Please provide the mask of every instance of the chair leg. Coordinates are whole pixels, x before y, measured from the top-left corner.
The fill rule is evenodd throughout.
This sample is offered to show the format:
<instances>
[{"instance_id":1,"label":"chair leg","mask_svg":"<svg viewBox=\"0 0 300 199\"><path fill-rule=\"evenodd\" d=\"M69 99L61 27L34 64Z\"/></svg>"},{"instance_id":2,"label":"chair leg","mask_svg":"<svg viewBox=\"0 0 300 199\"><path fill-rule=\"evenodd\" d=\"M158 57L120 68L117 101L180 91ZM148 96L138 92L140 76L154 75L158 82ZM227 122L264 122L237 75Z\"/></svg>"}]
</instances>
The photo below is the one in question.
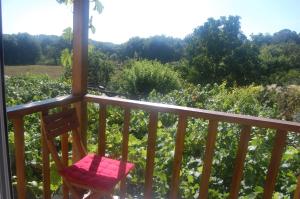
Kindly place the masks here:
<instances>
[{"instance_id":1,"label":"chair leg","mask_svg":"<svg viewBox=\"0 0 300 199\"><path fill-rule=\"evenodd\" d=\"M113 197L111 193L95 192L91 192L89 195L84 198L85 199L113 199Z\"/></svg>"},{"instance_id":2,"label":"chair leg","mask_svg":"<svg viewBox=\"0 0 300 199\"><path fill-rule=\"evenodd\" d=\"M100 199L101 196L103 196L103 193L99 192L91 192L89 195L84 198L85 199Z\"/></svg>"}]
</instances>

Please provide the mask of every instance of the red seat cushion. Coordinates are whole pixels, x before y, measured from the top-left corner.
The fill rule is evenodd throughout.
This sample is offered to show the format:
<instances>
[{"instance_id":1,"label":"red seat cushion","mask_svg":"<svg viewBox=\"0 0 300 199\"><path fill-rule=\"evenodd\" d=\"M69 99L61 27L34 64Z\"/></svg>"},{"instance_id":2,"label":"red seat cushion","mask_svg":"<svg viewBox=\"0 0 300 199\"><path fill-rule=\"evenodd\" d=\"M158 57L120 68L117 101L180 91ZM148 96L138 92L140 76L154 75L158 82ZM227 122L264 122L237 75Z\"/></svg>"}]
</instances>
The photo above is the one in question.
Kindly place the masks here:
<instances>
[{"instance_id":1,"label":"red seat cushion","mask_svg":"<svg viewBox=\"0 0 300 199\"><path fill-rule=\"evenodd\" d=\"M74 164L58 172L67 180L72 183L72 182L77 184L82 185L96 189L99 189L103 191L111 191L118 182L128 174L130 170L134 169L134 164L112 159L106 157L93 154L89 154Z\"/></svg>"}]
</instances>

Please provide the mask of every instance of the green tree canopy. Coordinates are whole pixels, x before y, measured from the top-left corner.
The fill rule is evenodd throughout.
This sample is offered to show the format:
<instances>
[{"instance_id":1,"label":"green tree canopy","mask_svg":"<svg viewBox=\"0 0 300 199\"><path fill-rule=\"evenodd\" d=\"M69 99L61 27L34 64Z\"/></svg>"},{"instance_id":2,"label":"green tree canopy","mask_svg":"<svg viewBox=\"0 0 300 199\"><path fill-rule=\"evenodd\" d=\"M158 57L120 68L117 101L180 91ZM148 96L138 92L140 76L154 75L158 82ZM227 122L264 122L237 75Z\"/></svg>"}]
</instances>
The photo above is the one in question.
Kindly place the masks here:
<instances>
[{"instance_id":1,"label":"green tree canopy","mask_svg":"<svg viewBox=\"0 0 300 199\"><path fill-rule=\"evenodd\" d=\"M193 33L186 38L187 46L187 56L191 68L191 72L190 76L191 80L197 83L209 83L227 81L231 83L245 84L254 81L257 77L256 75L259 69L258 60L258 49L250 43L240 29L240 17L236 16L230 16L228 17L222 17L218 19L209 18L203 25L195 29Z\"/></svg>"}]
</instances>

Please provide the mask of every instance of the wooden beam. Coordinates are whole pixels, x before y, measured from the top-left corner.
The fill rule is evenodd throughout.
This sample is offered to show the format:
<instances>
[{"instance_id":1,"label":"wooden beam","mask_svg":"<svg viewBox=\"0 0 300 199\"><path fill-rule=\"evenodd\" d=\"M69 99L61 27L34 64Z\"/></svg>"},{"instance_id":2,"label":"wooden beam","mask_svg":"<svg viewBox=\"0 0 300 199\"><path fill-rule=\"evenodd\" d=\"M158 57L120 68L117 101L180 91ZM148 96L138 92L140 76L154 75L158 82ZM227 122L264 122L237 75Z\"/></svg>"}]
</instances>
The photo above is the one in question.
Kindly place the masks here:
<instances>
[{"instance_id":1,"label":"wooden beam","mask_svg":"<svg viewBox=\"0 0 300 199\"><path fill-rule=\"evenodd\" d=\"M26 189L25 170L25 153L24 134L24 122L22 117L13 120L14 133L15 145L16 164L17 184L17 190L18 198L21 199L25 199L26 197Z\"/></svg>"},{"instance_id":2,"label":"wooden beam","mask_svg":"<svg viewBox=\"0 0 300 199\"><path fill-rule=\"evenodd\" d=\"M251 126L243 126L242 129L240 136L239 146L238 147L237 156L235 162L234 171L231 184L229 199L236 199L238 198L239 190L241 182L243 176L243 172L244 164L246 157L248 146L249 141L251 137Z\"/></svg>"},{"instance_id":3,"label":"wooden beam","mask_svg":"<svg viewBox=\"0 0 300 199\"><path fill-rule=\"evenodd\" d=\"M105 156L106 142L106 105L100 105L99 116L99 121L98 138L98 154L102 156Z\"/></svg>"},{"instance_id":4,"label":"wooden beam","mask_svg":"<svg viewBox=\"0 0 300 199\"><path fill-rule=\"evenodd\" d=\"M266 199L270 199L272 198L276 182L276 179L279 171L281 159L286 145L287 135L287 131L284 131L278 130L276 134L273 146L272 154L269 166L265 184L264 189L263 198Z\"/></svg>"},{"instance_id":5,"label":"wooden beam","mask_svg":"<svg viewBox=\"0 0 300 199\"><path fill-rule=\"evenodd\" d=\"M153 198L152 191L153 181L153 177L155 158L156 139L157 133L157 132L158 112L150 112L150 119L148 128L149 128L148 136L147 149L146 169L145 170L145 190L144 197L145 199L149 199Z\"/></svg>"},{"instance_id":6,"label":"wooden beam","mask_svg":"<svg viewBox=\"0 0 300 199\"><path fill-rule=\"evenodd\" d=\"M182 114L180 114L179 117L177 129L176 139L175 148L174 158L172 174L171 187L169 198L178 198L178 193L180 178L180 172L183 154L184 148L184 141L187 125L187 119L186 115Z\"/></svg>"},{"instance_id":7,"label":"wooden beam","mask_svg":"<svg viewBox=\"0 0 300 199\"><path fill-rule=\"evenodd\" d=\"M50 183L51 185L50 172L50 156L49 158L50 153L47 145L47 141L45 135L44 128L44 124L42 118L41 121L41 134L42 152L42 164L43 182L43 198L45 199L49 199L51 198ZM44 115L48 115L48 111L46 111L45 110ZM42 117L42 114L41 115Z\"/></svg>"},{"instance_id":8,"label":"wooden beam","mask_svg":"<svg viewBox=\"0 0 300 199\"><path fill-rule=\"evenodd\" d=\"M73 21L73 55L72 78L72 94L82 96L87 93L87 77L88 55L88 40L89 18L89 1L85 0L74 0Z\"/></svg>"},{"instance_id":9,"label":"wooden beam","mask_svg":"<svg viewBox=\"0 0 300 199\"><path fill-rule=\"evenodd\" d=\"M88 56L88 41L89 19L89 0L74 0L73 13L73 55L72 78L72 94L75 96L84 96L87 92L87 78ZM76 103L75 106L77 110L77 114L79 121L80 125L79 132L82 142L86 148L87 140L86 142L87 120L87 106L86 102L82 102Z\"/></svg>"},{"instance_id":10,"label":"wooden beam","mask_svg":"<svg viewBox=\"0 0 300 199\"><path fill-rule=\"evenodd\" d=\"M131 112L130 114L130 109L125 109L124 112L124 124L123 131L122 148L122 161L127 162L128 156L128 148L129 136L130 118ZM120 199L125 199L126 197L126 178L123 178L120 184Z\"/></svg>"},{"instance_id":11,"label":"wooden beam","mask_svg":"<svg viewBox=\"0 0 300 199\"><path fill-rule=\"evenodd\" d=\"M192 117L218 121L238 124L255 127L277 129L285 131L291 131L300 133L300 123L275 119L271 119L246 115L229 113L195 108L178 106L166 104L141 101L131 100L115 97L99 96L87 94L84 98L85 101L90 102L99 103L109 105L117 106L125 108L126 107L132 109L139 109L147 111L156 111L161 113L165 113L184 114L188 117Z\"/></svg>"},{"instance_id":12,"label":"wooden beam","mask_svg":"<svg viewBox=\"0 0 300 199\"><path fill-rule=\"evenodd\" d=\"M206 144L204 159L203 171L201 176L200 183L199 199L204 199L208 198L208 193L209 181L212 167L214 150L216 141L217 133L218 122L214 120L210 120L209 122L208 129L208 134Z\"/></svg>"}]
</instances>

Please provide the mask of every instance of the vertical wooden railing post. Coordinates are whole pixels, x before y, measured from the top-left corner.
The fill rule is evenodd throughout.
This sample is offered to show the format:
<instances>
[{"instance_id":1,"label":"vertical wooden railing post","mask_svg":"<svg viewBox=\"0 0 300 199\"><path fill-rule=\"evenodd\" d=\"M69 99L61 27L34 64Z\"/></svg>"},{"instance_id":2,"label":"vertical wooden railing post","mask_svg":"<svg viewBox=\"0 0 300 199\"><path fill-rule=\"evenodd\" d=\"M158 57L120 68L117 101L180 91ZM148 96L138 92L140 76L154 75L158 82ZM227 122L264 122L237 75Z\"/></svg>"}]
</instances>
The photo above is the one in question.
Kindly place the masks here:
<instances>
[{"instance_id":1,"label":"vertical wooden railing post","mask_svg":"<svg viewBox=\"0 0 300 199\"><path fill-rule=\"evenodd\" d=\"M271 199L272 197L275 186L276 180L279 170L281 160L284 150L286 143L287 135L287 131L277 130L273 146L271 159L270 162L266 179L263 196L264 199Z\"/></svg>"},{"instance_id":2,"label":"vertical wooden railing post","mask_svg":"<svg viewBox=\"0 0 300 199\"><path fill-rule=\"evenodd\" d=\"M300 176L298 176L297 181L296 189L294 193L294 199L299 199L300 197Z\"/></svg>"},{"instance_id":3,"label":"vertical wooden railing post","mask_svg":"<svg viewBox=\"0 0 300 199\"><path fill-rule=\"evenodd\" d=\"M237 156L235 162L234 171L231 184L229 199L234 199L238 198L238 195L243 173L244 164L246 156L251 133L251 127L249 126L243 126L242 129L240 136L239 146L238 147Z\"/></svg>"},{"instance_id":4,"label":"vertical wooden railing post","mask_svg":"<svg viewBox=\"0 0 300 199\"><path fill-rule=\"evenodd\" d=\"M99 118L99 122L98 139L98 154L103 156L105 155L106 141L106 105L100 105Z\"/></svg>"},{"instance_id":5,"label":"vertical wooden railing post","mask_svg":"<svg viewBox=\"0 0 300 199\"><path fill-rule=\"evenodd\" d=\"M128 157L128 149L129 135L130 117L130 109L126 108L124 112L124 124L123 131L122 148L122 161L127 161ZM124 179L121 181L120 188L120 199L124 199L126 196L126 179Z\"/></svg>"},{"instance_id":6,"label":"vertical wooden railing post","mask_svg":"<svg viewBox=\"0 0 300 199\"><path fill-rule=\"evenodd\" d=\"M175 144L175 148L174 159L172 176L171 183L171 188L169 198L174 199L172 198L177 198L177 197L179 186L180 171L183 153L184 147L184 140L187 124L187 119L186 115L182 114L180 114L179 117L177 131Z\"/></svg>"},{"instance_id":7,"label":"vertical wooden railing post","mask_svg":"<svg viewBox=\"0 0 300 199\"><path fill-rule=\"evenodd\" d=\"M204 159L203 171L201 176L200 185L199 195L199 199L206 199L208 196L209 179L210 177L213 159L213 157L215 145L217 133L218 122L214 120L210 120L209 123L208 130L208 134L206 144Z\"/></svg>"},{"instance_id":8,"label":"vertical wooden railing post","mask_svg":"<svg viewBox=\"0 0 300 199\"><path fill-rule=\"evenodd\" d=\"M148 134L147 151L147 156L145 172L145 189L144 198L148 199L152 199L153 198L152 193L153 177L154 165L155 155L156 141L157 127L158 117L158 113L156 112L150 112L149 130Z\"/></svg>"},{"instance_id":9,"label":"vertical wooden railing post","mask_svg":"<svg viewBox=\"0 0 300 199\"><path fill-rule=\"evenodd\" d=\"M87 78L88 56L88 41L89 19L89 0L74 0L73 13L73 54L72 77L72 94L78 96L84 96L87 92ZM82 101L75 104L80 125L79 131L83 145L86 147L87 143L86 139L87 135L86 136L87 126L87 102ZM79 159L79 155L78 157L77 154L73 154L75 160Z\"/></svg>"},{"instance_id":10,"label":"vertical wooden railing post","mask_svg":"<svg viewBox=\"0 0 300 199\"><path fill-rule=\"evenodd\" d=\"M25 170L25 153L24 134L24 124L23 117L20 117L13 119L14 134L15 146L16 167L17 183L17 189L18 199L25 199L26 197L26 189Z\"/></svg>"},{"instance_id":11,"label":"vertical wooden railing post","mask_svg":"<svg viewBox=\"0 0 300 199\"><path fill-rule=\"evenodd\" d=\"M50 156L49 158L50 153L48 149L47 143L44 131L44 125L42 119L41 121L41 129L42 133L41 137L42 145L42 161L43 183L43 198L45 199L49 199L51 198L50 183ZM47 111L43 113L42 112L41 117L42 117L42 114L47 116L48 112Z\"/></svg>"},{"instance_id":12,"label":"vertical wooden railing post","mask_svg":"<svg viewBox=\"0 0 300 199\"><path fill-rule=\"evenodd\" d=\"M61 141L62 157L62 163L66 168L68 165L68 158L69 160L68 153L69 149L68 146L68 142L69 134L65 133L66 134L61 135ZM63 195L63 199L68 199L69 197L69 190L65 182L63 180L63 185L62 189ZM62 109L62 111L66 111L68 108L68 106L63 106Z\"/></svg>"}]
</instances>

